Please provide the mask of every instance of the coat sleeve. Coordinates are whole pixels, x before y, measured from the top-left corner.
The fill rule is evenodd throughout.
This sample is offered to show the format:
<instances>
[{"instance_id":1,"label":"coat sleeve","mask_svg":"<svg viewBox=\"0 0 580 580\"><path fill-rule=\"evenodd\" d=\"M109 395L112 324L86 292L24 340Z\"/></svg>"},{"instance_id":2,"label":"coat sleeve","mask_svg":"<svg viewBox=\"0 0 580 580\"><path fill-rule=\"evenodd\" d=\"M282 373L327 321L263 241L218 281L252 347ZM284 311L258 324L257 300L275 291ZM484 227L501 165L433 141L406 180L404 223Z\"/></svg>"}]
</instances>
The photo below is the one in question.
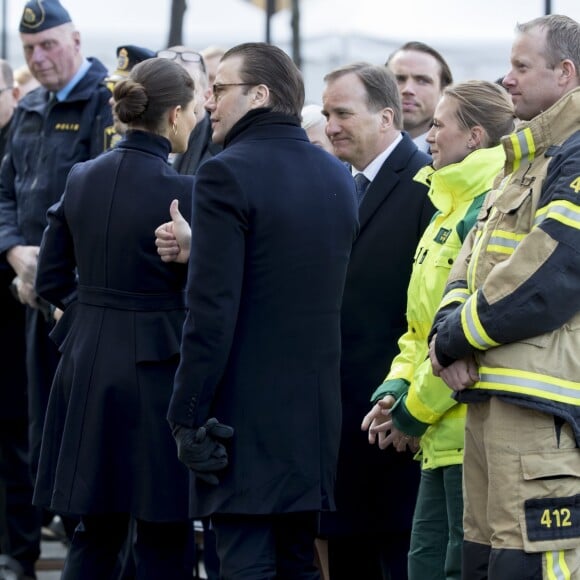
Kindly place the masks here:
<instances>
[{"instance_id":1,"label":"coat sleeve","mask_svg":"<svg viewBox=\"0 0 580 580\"><path fill-rule=\"evenodd\" d=\"M61 309L66 309L76 298L77 281L76 274L76 262L72 236L65 215L65 200L70 183L73 178L74 167L67 181L67 186L61 200L52 206L47 213L48 224L43 235L39 255L36 282L36 291L39 296L48 302Z\"/></svg>"},{"instance_id":2,"label":"coat sleeve","mask_svg":"<svg viewBox=\"0 0 580 580\"><path fill-rule=\"evenodd\" d=\"M511 256L492 270L482 286L478 289L437 328L437 349L448 359L459 359L476 350L483 350L549 332L560 327L580 310L580 185L580 146L564 159L554 159L550 165L532 229L520 242Z\"/></svg>"},{"instance_id":3,"label":"coat sleeve","mask_svg":"<svg viewBox=\"0 0 580 580\"><path fill-rule=\"evenodd\" d=\"M198 172L195 186L192 216L192 240L187 289L187 305L189 310L184 327L180 363L176 376L173 396L169 408L168 419L175 423L193 427L201 425L209 418L214 395L226 368L236 326L243 281L246 238L248 227L248 209L244 194L230 170L218 157L206 162Z\"/></svg>"},{"instance_id":4,"label":"coat sleeve","mask_svg":"<svg viewBox=\"0 0 580 580\"><path fill-rule=\"evenodd\" d=\"M430 361L427 359L416 369L414 381L408 391L393 409L392 414L394 423L397 428L410 435L421 436L426 430L428 426L437 423L448 410L459 403L452 398L450 390L441 379L433 375Z\"/></svg>"},{"instance_id":5,"label":"coat sleeve","mask_svg":"<svg viewBox=\"0 0 580 580\"><path fill-rule=\"evenodd\" d=\"M18 225L17 202L15 188L15 171L11 154L9 152L4 155L0 168L0 253L4 254L11 248L17 245L26 245L26 241L23 236Z\"/></svg>"}]
</instances>

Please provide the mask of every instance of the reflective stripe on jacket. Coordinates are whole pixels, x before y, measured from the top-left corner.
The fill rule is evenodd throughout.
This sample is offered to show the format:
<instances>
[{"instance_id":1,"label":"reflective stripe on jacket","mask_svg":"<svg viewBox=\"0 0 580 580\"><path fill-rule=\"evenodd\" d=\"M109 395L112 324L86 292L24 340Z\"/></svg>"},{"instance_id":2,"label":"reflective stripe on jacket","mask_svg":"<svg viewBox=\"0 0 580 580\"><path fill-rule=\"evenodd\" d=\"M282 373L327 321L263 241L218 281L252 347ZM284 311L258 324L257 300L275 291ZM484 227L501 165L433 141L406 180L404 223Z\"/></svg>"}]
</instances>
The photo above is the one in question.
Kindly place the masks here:
<instances>
[{"instance_id":1,"label":"reflective stripe on jacket","mask_svg":"<svg viewBox=\"0 0 580 580\"><path fill-rule=\"evenodd\" d=\"M492 204L484 204L477 225L449 278L451 292L444 299L436 321L437 351L447 363L475 351L479 363L481 380L473 388L462 392L458 399L468 402L481 397L483 393L501 395L511 402L560 416L571 424L580 444L580 368L577 361L580 350L580 88L568 93L549 109L532 120L520 126L517 132L502 139L507 161L503 180ZM463 293L463 304L458 298Z\"/></svg>"}]
</instances>

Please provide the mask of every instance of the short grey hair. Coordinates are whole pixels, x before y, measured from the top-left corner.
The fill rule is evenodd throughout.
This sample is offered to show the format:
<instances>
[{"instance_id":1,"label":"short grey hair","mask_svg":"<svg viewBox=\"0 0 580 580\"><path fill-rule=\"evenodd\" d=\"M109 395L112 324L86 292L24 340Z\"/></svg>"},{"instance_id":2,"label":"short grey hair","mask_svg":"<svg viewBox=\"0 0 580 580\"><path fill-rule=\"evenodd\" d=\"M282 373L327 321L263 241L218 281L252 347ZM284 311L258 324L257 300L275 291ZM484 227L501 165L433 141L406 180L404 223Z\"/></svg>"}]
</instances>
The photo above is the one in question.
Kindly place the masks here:
<instances>
[{"instance_id":1,"label":"short grey hair","mask_svg":"<svg viewBox=\"0 0 580 580\"><path fill-rule=\"evenodd\" d=\"M395 77L389 70L382 66L378 66L363 62L343 66L336 69L327 74L324 78L325 82L333 81L348 74L355 74L363 84L367 95L367 105L370 111L376 112L387 107L393 109L393 124L396 129L402 130L403 126L403 120L401 99L397 83Z\"/></svg>"}]
</instances>

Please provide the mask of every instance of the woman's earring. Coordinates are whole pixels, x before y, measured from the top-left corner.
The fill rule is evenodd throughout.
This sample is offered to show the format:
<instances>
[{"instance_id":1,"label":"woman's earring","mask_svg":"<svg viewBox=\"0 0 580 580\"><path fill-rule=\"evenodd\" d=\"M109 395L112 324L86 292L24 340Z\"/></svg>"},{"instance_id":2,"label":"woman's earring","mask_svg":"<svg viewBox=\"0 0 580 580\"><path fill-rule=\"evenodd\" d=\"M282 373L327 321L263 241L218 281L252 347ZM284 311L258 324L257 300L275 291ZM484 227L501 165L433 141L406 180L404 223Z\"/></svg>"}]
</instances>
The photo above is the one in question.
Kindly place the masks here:
<instances>
[{"instance_id":1,"label":"woman's earring","mask_svg":"<svg viewBox=\"0 0 580 580\"><path fill-rule=\"evenodd\" d=\"M177 132L177 124L174 122L172 126L173 132L176 136Z\"/></svg>"}]
</instances>

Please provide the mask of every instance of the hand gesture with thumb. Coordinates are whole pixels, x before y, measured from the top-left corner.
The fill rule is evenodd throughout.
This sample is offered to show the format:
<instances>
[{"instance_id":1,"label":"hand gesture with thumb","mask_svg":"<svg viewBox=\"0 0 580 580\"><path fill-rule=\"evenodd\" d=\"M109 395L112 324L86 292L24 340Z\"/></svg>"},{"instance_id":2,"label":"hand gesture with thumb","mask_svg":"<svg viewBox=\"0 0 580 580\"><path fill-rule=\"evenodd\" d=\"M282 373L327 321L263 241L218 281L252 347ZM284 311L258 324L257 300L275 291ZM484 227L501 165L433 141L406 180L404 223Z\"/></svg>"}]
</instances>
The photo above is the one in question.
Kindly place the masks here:
<instances>
[{"instance_id":1,"label":"hand gesture with thumb","mask_svg":"<svg viewBox=\"0 0 580 580\"><path fill-rule=\"evenodd\" d=\"M170 209L171 221L160 225L155 231L157 251L163 262L170 262L187 263L190 254L191 234L191 228L179 210L179 203L176 199L171 202Z\"/></svg>"}]
</instances>

